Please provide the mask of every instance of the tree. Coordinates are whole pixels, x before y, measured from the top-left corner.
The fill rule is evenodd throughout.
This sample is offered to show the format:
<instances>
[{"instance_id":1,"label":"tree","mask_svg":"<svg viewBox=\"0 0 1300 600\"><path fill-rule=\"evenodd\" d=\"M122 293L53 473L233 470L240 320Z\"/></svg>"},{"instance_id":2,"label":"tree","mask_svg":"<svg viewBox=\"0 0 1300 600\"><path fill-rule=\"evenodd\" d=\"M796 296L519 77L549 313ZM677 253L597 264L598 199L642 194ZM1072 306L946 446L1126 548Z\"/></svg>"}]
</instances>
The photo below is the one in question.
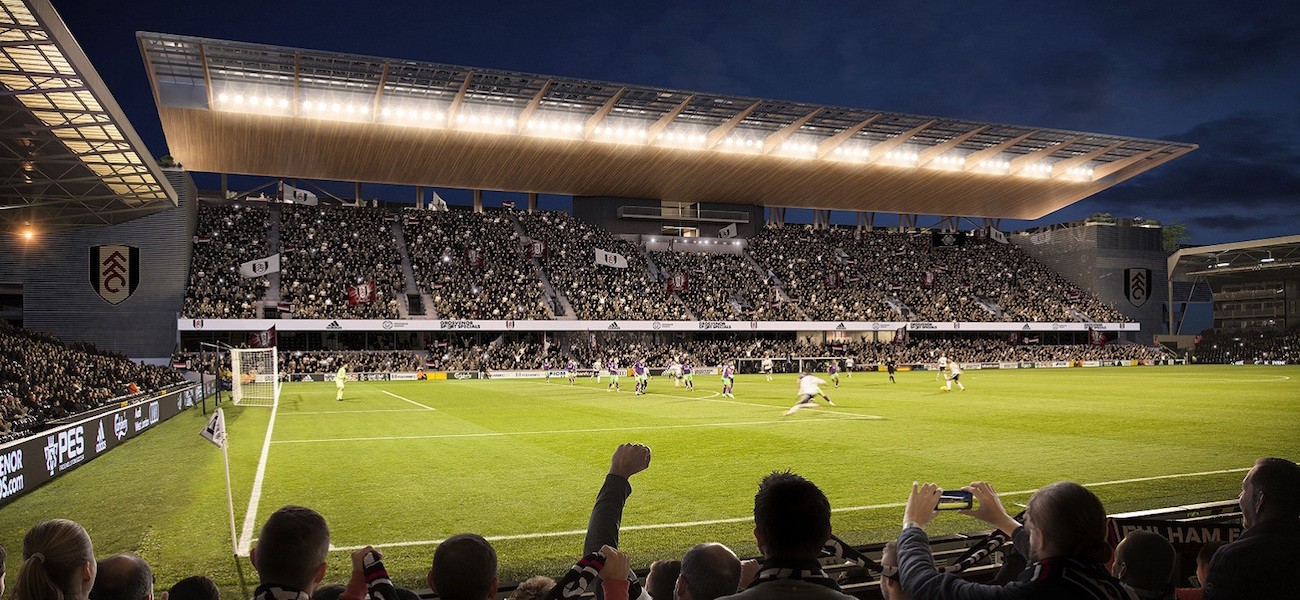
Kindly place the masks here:
<instances>
[{"instance_id":1,"label":"tree","mask_svg":"<svg viewBox=\"0 0 1300 600\"><path fill-rule=\"evenodd\" d=\"M1167 252L1175 252L1185 243L1190 241L1191 237L1186 225L1181 222L1175 221L1164 227L1162 231L1163 237L1163 249Z\"/></svg>"}]
</instances>

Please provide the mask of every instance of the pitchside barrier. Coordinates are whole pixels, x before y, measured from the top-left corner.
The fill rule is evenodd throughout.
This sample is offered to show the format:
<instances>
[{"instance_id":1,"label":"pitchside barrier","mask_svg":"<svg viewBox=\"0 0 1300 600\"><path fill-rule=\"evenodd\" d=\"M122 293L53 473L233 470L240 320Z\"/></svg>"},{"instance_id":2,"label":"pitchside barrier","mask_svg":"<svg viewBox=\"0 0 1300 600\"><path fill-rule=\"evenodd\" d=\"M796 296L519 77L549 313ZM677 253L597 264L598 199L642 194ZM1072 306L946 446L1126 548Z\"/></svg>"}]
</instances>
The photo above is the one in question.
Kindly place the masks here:
<instances>
[{"instance_id":1,"label":"pitchside barrier","mask_svg":"<svg viewBox=\"0 0 1300 600\"><path fill-rule=\"evenodd\" d=\"M194 384L156 396L132 401L124 406L0 446L0 507L65 473L105 453L137 435L193 406L202 399L199 383Z\"/></svg>"}]
</instances>

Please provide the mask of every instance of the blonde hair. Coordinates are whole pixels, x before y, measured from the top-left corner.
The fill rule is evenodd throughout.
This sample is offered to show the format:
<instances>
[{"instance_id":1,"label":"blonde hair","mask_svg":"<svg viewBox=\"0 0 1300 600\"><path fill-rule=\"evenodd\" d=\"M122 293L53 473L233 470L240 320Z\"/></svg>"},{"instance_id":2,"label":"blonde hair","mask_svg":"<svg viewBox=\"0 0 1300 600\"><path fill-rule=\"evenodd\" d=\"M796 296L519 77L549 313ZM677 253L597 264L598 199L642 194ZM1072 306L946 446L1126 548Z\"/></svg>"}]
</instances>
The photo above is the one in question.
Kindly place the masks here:
<instances>
[{"instance_id":1,"label":"blonde hair","mask_svg":"<svg viewBox=\"0 0 1300 600\"><path fill-rule=\"evenodd\" d=\"M22 550L23 562L14 585L13 600L62 600L73 596L77 572L88 562L93 565L95 561L92 542L85 529L78 523L64 519L56 519L43 522L30 529L24 537Z\"/></svg>"}]
</instances>

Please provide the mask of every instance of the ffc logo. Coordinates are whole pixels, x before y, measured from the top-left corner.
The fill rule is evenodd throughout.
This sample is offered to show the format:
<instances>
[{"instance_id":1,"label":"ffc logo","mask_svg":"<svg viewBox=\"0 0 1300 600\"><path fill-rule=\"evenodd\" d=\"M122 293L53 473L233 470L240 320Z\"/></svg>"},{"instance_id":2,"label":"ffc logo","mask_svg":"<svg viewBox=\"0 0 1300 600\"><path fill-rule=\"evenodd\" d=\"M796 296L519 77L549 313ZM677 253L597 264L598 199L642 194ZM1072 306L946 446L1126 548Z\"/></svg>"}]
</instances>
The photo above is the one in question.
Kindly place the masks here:
<instances>
[{"instance_id":1,"label":"ffc logo","mask_svg":"<svg viewBox=\"0 0 1300 600\"><path fill-rule=\"evenodd\" d=\"M103 299L113 305L117 305L128 299L136 290L139 284L139 249L133 246L121 245L102 245L89 247L88 273L91 286Z\"/></svg>"},{"instance_id":2,"label":"ffc logo","mask_svg":"<svg viewBox=\"0 0 1300 600\"><path fill-rule=\"evenodd\" d=\"M1151 279L1151 269L1143 268L1130 268L1124 270L1125 292L1125 296L1134 307L1140 307L1144 305L1149 298Z\"/></svg>"}]
</instances>

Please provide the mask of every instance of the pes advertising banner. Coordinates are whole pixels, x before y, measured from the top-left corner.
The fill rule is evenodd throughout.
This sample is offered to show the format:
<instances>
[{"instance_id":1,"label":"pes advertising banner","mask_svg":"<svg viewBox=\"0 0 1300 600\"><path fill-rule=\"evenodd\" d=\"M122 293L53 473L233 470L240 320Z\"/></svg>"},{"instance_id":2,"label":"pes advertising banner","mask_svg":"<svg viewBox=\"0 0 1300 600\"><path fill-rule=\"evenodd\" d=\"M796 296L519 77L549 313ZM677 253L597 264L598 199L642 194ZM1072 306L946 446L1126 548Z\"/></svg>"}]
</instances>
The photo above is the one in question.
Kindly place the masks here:
<instances>
[{"instance_id":1,"label":"pes advertising banner","mask_svg":"<svg viewBox=\"0 0 1300 600\"><path fill-rule=\"evenodd\" d=\"M199 385L197 384L151 398L133 402L124 407L113 410L0 446L0 507L65 473L86 463L201 401Z\"/></svg>"}]
</instances>

